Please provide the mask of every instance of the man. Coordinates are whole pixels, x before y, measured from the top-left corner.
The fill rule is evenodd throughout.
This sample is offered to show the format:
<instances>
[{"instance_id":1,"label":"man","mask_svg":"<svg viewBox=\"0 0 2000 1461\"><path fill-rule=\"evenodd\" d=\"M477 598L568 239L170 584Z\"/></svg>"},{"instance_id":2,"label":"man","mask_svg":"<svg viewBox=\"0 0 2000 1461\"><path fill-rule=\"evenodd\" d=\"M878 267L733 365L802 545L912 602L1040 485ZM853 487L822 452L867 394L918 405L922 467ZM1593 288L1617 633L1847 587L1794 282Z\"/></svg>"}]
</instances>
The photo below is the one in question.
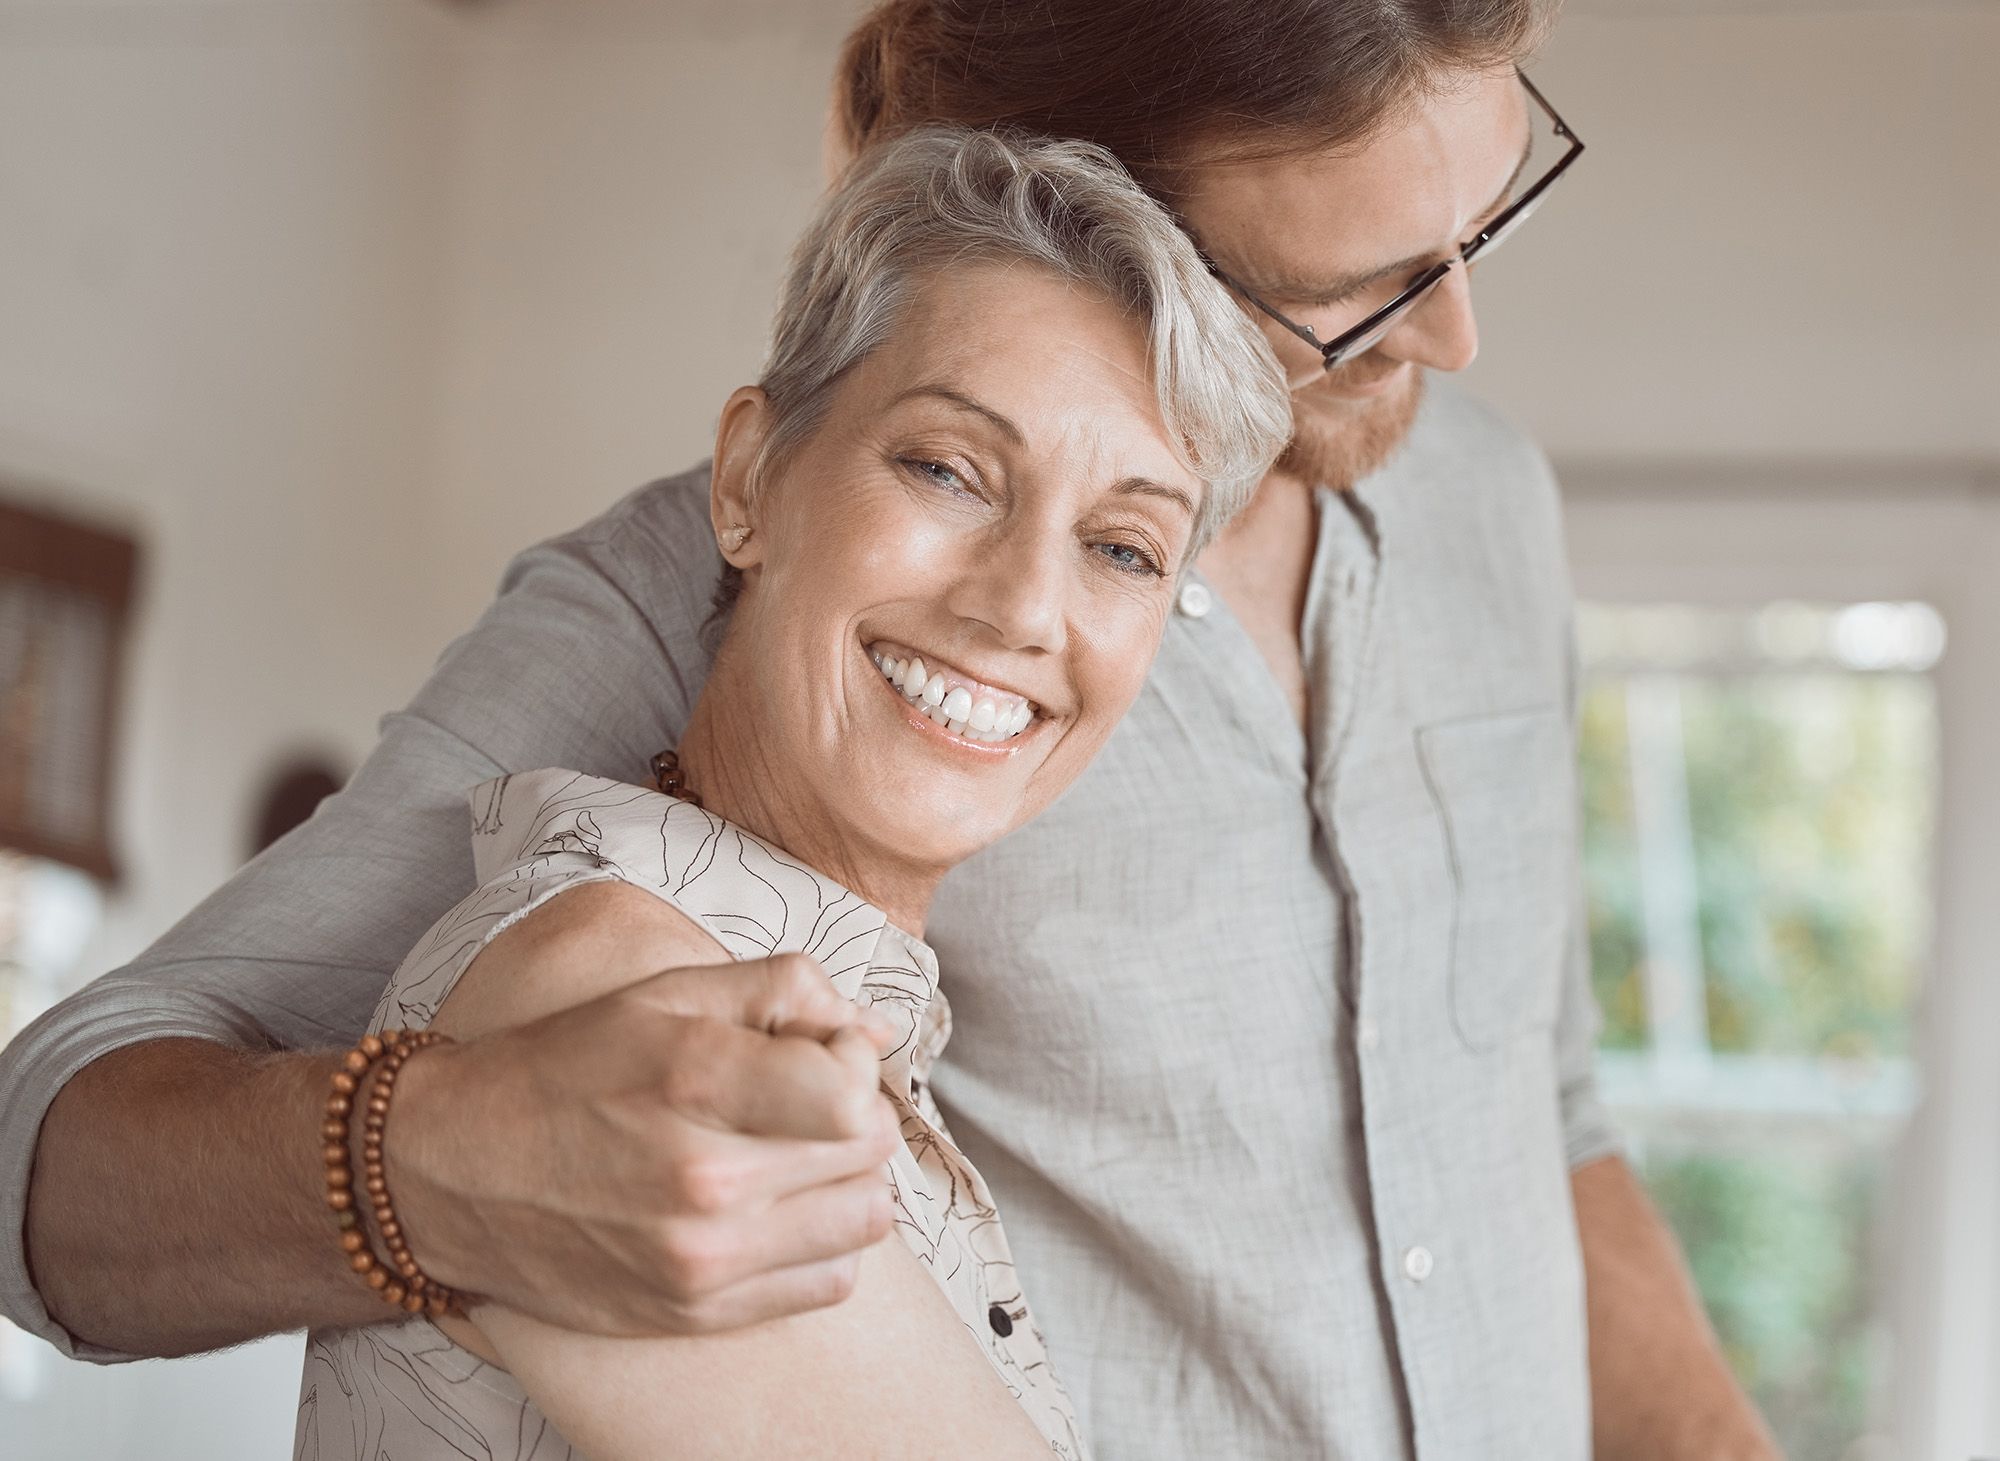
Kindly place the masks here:
<instances>
[{"instance_id":1,"label":"man","mask_svg":"<svg viewBox=\"0 0 2000 1461\"><path fill-rule=\"evenodd\" d=\"M851 144L928 119L1023 123L1103 142L1168 199L1270 337L1295 381L1296 447L1187 583L1148 691L1099 763L1049 815L953 876L931 923L959 1026L935 1090L957 1137L992 1180L1059 1363L1101 1456L1769 1456L1769 1443L1720 1360L1667 1236L1621 1161L1591 1085L1593 1025L1577 912L1567 604L1553 487L1533 446L1473 402L1423 379L1467 365L1476 347L1466 267L1557 159L1522 154L1540 103L1514 73L1546 19L1533 0L1440 8L1403 0L1108 0L1032 5L891 0L849 44L842 118ZM416 933L471 887L462 790L499 771L551 764L629 778L678 734L708 659L699 634L716 568L699 473L641 492L593 526L523 556L481 627L455 647L348 791L120 975L99 983L25 1035L0 1068L0 1147L25 1201L26 1254L0 1253L9 1313L86 1356L184 1352L309 1323L368 1323L380 1309L341 1264L318 1192L317 1110L333 1058L268 1052L344 1044ZM678 975L497 1039L427 1053L404 1074L387 1159L400 1213L427 1272L559 1322L612 1334L713 1330L839 1298L888 1219L876 1169L893 1136L854 1051L866 1033L808 972L783 964Z\"/></svg>"}]
</instances>

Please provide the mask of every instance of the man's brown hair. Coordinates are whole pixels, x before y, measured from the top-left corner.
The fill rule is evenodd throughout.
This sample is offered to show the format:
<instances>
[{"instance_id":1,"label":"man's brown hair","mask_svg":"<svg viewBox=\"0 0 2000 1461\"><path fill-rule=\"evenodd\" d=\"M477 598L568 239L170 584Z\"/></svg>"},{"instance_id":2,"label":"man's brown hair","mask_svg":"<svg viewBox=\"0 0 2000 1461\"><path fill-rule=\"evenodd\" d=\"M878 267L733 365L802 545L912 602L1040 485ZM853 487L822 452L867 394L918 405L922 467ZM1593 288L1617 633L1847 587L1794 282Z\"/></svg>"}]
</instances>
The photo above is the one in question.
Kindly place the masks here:
<instances>
[{"instance_id":1,"label":"man's brown hair","mask_svg":"<svg viewBox=\"0 0 2000 1461\"><path fill-rule=\"evenodd\" d=\"M1546 35L1561 0L883 0L846 41L836 84L834 122L841 140L854 151L928 122L1014 127L1103 145L1157 195L1172 197L1176 172L1198 155L1269 155L1353 146L1452 73L1523 60Z\"/></svg>"}]
</instances>

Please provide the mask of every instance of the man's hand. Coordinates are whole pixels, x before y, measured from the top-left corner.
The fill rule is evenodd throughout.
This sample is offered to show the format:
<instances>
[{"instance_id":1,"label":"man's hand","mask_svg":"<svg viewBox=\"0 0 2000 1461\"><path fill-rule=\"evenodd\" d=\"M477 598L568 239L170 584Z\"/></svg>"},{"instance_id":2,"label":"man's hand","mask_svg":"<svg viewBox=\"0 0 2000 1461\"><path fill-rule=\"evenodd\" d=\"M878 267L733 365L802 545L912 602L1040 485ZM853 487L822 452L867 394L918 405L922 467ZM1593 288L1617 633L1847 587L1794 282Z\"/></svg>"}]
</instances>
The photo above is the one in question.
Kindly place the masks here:
<instances>
[{"instance_id":1,"label":"man's hand","mask_svg":"<svg viewBox=\"0 0 2000 1461\"><path fill-rule=\"evenodd\" d=\"M387 1155L392 1191L418 1257L444 1281L575 1327L617 1333L709 1331L839 1300L853 1283L857 1254L888 1232L888 1202L879 1167L895 1143L894 1121L877 1088L874 1027L805 960L784 958L665 974L515 1031L425 1052L405 1069L391 1117ZM54 1317L79 1338L126 1353L174 1356L305 1326L371 1324L392 1316L346 1267L326 1205L318 1126L337 1055L248 1055L213 1042L174 1038L105 1055L70 1080L44 1120L30 1186L26 1238L37 1289Z\"/></svg>"},{"instance_id":2,"label":"man's hand","mask_svg":"<svg viewBox=\"0 0 2000 1461\"><path fill-rule=\"evenodd\" d=\"M1779 1461L1780 1453L1729 1370L1687 1275L1676 1242L1625 1163L1608 1157L1573 1171L1571 1183L1586 1273L1594 1453L1599 1461Z\"/></svg>"},{"instance_id":3,"label":"man's hand","mask_svg":"<svg viewBox=\"0 0 2000 1461\"><path fill-rule=\"evenodd\" d=\"M880 1168L898 1140L895 1113L879 1093L878 1041L892 1037L834 991L818 964L790 954L761 962L671 971L508 1032L430 1051L410 1062L400 1080L384 1153L391 1190L418 1259L442 1281L564 1328L610 1335L692 1334L724 1329L843 1300L856 1282L860 1253L889 1232L890 1198Z\"/></svg>"}]
</instances>

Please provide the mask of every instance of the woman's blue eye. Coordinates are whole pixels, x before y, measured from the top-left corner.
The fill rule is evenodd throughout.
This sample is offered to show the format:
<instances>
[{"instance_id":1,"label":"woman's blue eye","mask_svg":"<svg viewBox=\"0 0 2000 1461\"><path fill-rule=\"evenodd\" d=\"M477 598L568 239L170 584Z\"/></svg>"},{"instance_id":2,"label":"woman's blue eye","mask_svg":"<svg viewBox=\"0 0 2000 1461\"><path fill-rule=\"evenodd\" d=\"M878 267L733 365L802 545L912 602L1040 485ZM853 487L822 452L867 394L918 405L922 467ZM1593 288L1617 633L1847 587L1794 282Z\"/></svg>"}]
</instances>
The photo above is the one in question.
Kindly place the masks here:
<instances>
[{"instance_id":1,"label":"woman's blue eye","mask_svg":"<svg viewBox=\"0 0 2000 1461\"><path fill-rule=\"evenodd\" d=\"M955 470L938 462L909 458L899 458L904 464L949 491L962 492L967 491L964 481Z\"/></svg>"},{"instance_id":2,"label":"woman's blue eye","mask_svg":"<svg viewBox=\"0 0 2000 1461\"><path fill-rule=\"evenodd\" d=\"M1097 550L1124 570L1145 574L1157 574L1158 569L1149 556L1139 549L1130 545L1112 542L1095 545Z\"/></svg>"}]
</instances>

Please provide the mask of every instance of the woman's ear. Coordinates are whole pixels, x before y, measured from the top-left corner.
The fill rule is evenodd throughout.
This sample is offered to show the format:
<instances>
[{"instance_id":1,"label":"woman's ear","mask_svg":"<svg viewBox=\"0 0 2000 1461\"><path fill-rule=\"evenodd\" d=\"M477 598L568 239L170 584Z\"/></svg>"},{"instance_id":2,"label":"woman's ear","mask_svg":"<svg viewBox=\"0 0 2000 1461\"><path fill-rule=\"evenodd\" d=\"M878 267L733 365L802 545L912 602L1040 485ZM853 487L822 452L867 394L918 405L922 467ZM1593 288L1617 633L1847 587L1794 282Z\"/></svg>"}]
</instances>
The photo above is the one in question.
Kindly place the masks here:
<instances>
[{"instance_id":1,"label":"woman's ear","mask_svg":"<svg viewBox=\"0 0 2000 1461\"><path fill-rule=\"evenodd\" d=\"M718 425L711 480L711 519L724 560L741 570L761 562L763 545L756 533L758 522L755 515L756 473L772 423L767 394L758 387L746 386L734 391L723 408Z\"/></svg>"}]
</instances>

